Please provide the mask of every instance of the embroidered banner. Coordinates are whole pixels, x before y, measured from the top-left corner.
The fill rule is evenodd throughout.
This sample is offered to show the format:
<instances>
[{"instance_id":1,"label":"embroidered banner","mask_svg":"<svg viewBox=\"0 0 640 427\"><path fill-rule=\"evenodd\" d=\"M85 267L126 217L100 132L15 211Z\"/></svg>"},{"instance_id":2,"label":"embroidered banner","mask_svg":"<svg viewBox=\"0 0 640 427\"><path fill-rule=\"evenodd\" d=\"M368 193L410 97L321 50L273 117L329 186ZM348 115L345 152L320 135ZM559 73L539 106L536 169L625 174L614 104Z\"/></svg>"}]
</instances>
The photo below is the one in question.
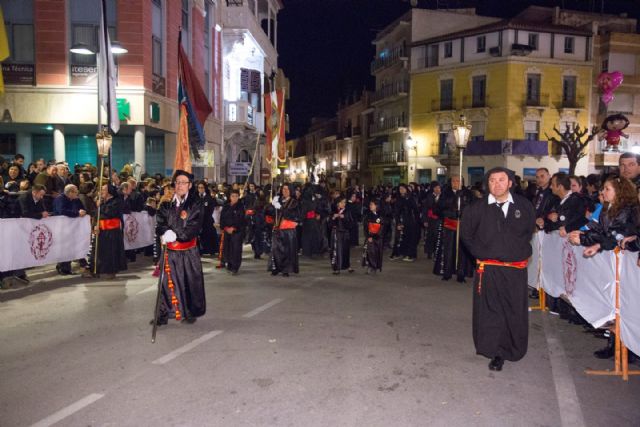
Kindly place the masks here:
<instances>
[{"instance_id":1,"label":"embroidered banner","mask_svg":"<svg viewBox=\"0 0 640 427\"><path fill-rule=\"evenodd\" d=\"M621 338L624 344L633 352L640 355L640 280L639 276L640 268L637 264L639 255L635 253L623 252L620 257L620 305L621 327Z\"/></svg>"},{"instance_id":2,"label":"embroidered banner","mask_svg":"<svg viewBox=\"0 0 640 427\"><path fill-rule=\"evenodd\" d=\"M7 219L0 219L0 241L8 243L0 246L0 272L80 259L85 257L89 250L91 229L89 217L77 218L72 218L61 216L54 216L39 220L25 218Z\"/></svg>"},{"instance_id":3,"label":"embroidered banner","mask_svg":"<svg viewBox=\"0 0 640 427\"><path fill-rule=\"evenodd\" d=\"M125 250L137 249L153 245L155 237L155 216L151 216L146 212L133 212L130 214L126 214L123 216L124 224L124 228L123 232L124 236L124 244Z\"/></svg>"}]
</instances>

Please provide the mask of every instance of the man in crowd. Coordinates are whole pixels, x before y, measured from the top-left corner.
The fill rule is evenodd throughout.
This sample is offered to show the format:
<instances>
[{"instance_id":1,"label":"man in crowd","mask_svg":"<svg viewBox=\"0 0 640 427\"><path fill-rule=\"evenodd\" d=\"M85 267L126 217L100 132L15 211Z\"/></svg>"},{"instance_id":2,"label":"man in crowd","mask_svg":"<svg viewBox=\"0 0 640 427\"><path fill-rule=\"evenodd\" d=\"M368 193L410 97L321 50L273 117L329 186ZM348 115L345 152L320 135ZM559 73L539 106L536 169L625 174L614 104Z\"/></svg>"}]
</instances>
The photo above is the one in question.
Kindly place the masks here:
<instances>
[{"instance_id":1,"label":"man in crowd","mask_svg":"<svg viewBox=\"0 0 640 427\"><path fill-rule=\"evenodd\" d=\"M50 199L45 200L45 204L50 208L51 204L52 203L48 201L58 196L59 192L57 191L58 185L57 177L58 171L56 165L48 165L45 170L44 170L37 175L33 181L34 185L37 184L43 186L45 189L45 195Z\"/></svg>"},{"instance_id":2,"label":"man in crowd","mask_svg":"<svg viewBox=\"0 0 640 427\"><path fill-rule=\"evenodd\" d=\"M74 184L69 184L64 187L63 193L56 198L53 203L53 211L54 215L60 215L74 218L79 217L83 217L87 214L82 204L78 197L79 193L78 189ZM57 272L62 275L69 275L73 274L71 267L71 261L58 263L56 267Z\"/></svg>"},{"instance_id":3,"label":"man in crowd","mask_svg":"<svg viewBox=\"0 0 640 427\"><path fill-rule=\"evenodd\" d=\"M544 219L537 218L536 223L539 228L549 232L558 230L561 237L565 237L569 233L579 229L588 222L586 216L586 208L579 195L571 191L571 182L569 176L565 173L560 172L553 175L551 182L551 188L553 193L556 197L556 201L551 210Z\"/></svg>"},{"instance_id":4,"label":"man in crowd","mask_svg":"<svg viewBox=\"0 0 640 427\"><path fill-rule=\"evenodd\" d=\"M44 203L45 187L40 184L34 184L32 187L32 191L21 195L18 200L20 205L21 212L21 216L34 219L41 219L46 218L51 215L47 210Z\"/></svg>"},{"instance_id":5,"label":"man in crowd","mask_svg":"<svg viewBox=\"0 0 640 427\"><path fill-rule=\"evenodd\" d=\"M527 261L532 254L531 239L534 228L535 214L532 206L524 197L510 193L513 183L513 172L505 168L498 167L487 172L487 179L489 194L465 208L461 225L461 240L476 260L477 270L474 280L473 299L473 335L476 352L491 359L488 369L496 371L501 371L505 360L518 361L526 355L528 344L528 334Z\"/></svg>"},{"instance_id":6,"label":"man in crowd","mask_svg":"<svg viewBox=\"0 0 640 427\"><path fill-rule=\"evenodd\" d=\"M619 158L619 168L621 176L630 180L636 185L636 187L640 188L640 155L630 152L624 152Z\"/></svg>"}]
</instances>

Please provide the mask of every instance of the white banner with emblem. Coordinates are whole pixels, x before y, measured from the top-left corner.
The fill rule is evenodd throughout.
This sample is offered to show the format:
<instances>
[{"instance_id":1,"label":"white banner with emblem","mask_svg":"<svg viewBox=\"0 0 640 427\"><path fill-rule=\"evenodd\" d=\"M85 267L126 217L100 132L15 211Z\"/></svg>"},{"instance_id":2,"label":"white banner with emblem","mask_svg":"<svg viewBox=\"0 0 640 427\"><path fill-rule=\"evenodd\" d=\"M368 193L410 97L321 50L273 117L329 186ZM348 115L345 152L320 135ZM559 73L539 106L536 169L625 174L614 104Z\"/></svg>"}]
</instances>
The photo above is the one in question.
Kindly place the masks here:
<instances>
[{"instance_id":1,"label":"white banner with emblem","mask_svg":"<svg viewBox=\"0 0 640 427\"><path fill-rule=\"evenodd\" d=\"M155 216L150 216L147 212L143 211L144 212L133 212L130 214L126 214L123 216L124 224L123 235L124 233L124 244L125 250L137 249L153 245L155 237Z\"/></svg>"},{"instance_id":2,"label":"white banner with emblem","mask_svg":"<svg viewBox=\"0 0 640 427\"><path fill-rule=\"evenodd\" d=\"M61 216L54 216L39 220L25 218L7 219L0 219L0 241L4 243L0 247L0 271L7 271L38 266L84 258L89 252L91 229L89 216L81 218L72 218Z\"/></svg>"}]
</instances>

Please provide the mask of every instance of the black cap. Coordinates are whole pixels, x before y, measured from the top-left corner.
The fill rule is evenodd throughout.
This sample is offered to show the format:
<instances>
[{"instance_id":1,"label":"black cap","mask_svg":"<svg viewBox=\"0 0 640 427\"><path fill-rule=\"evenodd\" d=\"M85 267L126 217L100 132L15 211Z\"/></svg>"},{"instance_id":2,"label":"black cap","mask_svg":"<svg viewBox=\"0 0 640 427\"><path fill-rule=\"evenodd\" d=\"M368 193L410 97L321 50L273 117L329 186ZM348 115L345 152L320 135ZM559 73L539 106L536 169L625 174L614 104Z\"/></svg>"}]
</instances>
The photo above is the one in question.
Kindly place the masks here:
<instances>
[{"instance_id":1,"label":"black cap","mask_svg":"<svg viewBox=\"0 0 640 427\"><path fill-rule=\"evenodd\" d=\"M190 182L193 182L194 177L193 174L183 170L176 170L173 175L172 180L172 185L176 183L175 182L178 176L182 176L180 175L187 177Z\"/></svg>"}]
</instances>

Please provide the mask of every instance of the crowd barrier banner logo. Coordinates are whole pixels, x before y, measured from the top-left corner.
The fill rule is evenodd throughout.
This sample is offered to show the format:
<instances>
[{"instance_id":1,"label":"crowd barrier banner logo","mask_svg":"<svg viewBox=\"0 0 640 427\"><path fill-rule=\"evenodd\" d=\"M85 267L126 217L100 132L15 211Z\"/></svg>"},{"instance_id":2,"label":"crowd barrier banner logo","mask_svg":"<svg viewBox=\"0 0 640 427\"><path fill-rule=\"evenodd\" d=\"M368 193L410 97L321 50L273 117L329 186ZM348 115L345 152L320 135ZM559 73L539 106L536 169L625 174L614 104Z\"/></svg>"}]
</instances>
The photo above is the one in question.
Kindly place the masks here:
<instances>
[{"instance_id":1,"label":"crowd barrier banner logo","mask_svg":"<svg viewBox=\"0 0 640 427\"><path fill-rule=\"evenodd\" d=\"M39 224L32 228L29 238L29 242L31 253L36 260L40 260L46 258L53 243L53 234L47 226L43 224Z\"/></svg>"},{"instance_id":2,"label":"crowd barrier banner logo","mask_svg":"<svg viewBox=\"0 0 640 427\"><path fill-rule=\"evenodd\" d=\"M139 224L135 216L131 215L128 215L125 220L124 231L125 236L128 242L131 243L135 242L138 236L139 230Z\"/></svg>"},{"instance_id":3,"label":"crowd barrier banner logo","mask_svg":"<svg viewBox=\"0 0 640 427\"><path fill-rule=\"evenodd\" d=\"M576 288L577 274L577 259L572 246L567 240L564 240L562 244L562 251L563 267L565 290L567 296L571 297Z\"/></svg>"}]
</instances>

